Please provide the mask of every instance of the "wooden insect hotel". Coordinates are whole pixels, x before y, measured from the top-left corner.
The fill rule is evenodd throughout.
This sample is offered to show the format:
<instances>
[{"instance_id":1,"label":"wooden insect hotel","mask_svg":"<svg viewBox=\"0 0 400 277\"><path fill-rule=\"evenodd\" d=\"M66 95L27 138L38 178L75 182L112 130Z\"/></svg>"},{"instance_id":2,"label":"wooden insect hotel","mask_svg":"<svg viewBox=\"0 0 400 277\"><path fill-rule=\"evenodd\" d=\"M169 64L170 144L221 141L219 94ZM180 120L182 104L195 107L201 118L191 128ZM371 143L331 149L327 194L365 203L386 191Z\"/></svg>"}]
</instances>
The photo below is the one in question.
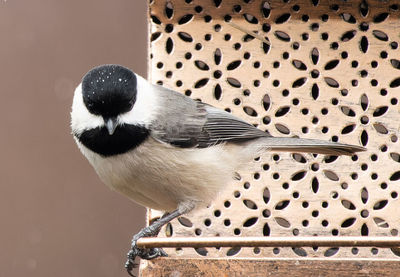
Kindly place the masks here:
<instances>
[{"instance_id":1,"label":"wooden insect hotel","mask_svg":"<svg viewBox=\"0 0 400 277\"><path fill-rule=\"evenodd\" d=\"M165 248L170 257L141 262L141 273L146 276L259 276L287 274L291 276L376 275L389 274L396 277L400 275L400 110L400 1L354 0L334 0L150 0L148 13L149 27L149 80L232 113L275 136L295 136L320 139L363 146L368 150L353 156L329 156L309 154L269 153L255 158L206 209L199 210L172 222L163 229L154 241L186 237L192 247ZM226 242L221 246L203 247L195 241L208 238ZM270 241L270 245L250 241L245 248L235 243L235 239L245 241L247 237ZM148 220L160 217L159 211L149 211ZM356 242L340 240L354 237Z\"/></svg>"}]
</instances>

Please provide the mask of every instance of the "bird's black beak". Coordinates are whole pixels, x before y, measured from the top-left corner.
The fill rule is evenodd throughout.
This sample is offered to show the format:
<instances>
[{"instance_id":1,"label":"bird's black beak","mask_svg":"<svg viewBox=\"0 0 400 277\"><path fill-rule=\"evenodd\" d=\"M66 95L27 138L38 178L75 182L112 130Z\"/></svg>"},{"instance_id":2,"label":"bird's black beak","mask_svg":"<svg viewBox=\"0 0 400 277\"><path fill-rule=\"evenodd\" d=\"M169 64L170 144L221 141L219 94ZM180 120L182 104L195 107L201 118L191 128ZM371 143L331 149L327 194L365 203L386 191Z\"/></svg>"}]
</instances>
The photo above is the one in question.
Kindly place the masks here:
<instances>
[{"instance_id":1,"label":"bird's black beak","mask_svg":"<svg viewBox=\"0 0 400 277\"><path fill-rule=\"evenodd\" d=\"M107 117L109 118L104 118L105 125L108 131L109 135L113 135L118 124L118 120L117 117Z\"/></svg>"}]
</instances>

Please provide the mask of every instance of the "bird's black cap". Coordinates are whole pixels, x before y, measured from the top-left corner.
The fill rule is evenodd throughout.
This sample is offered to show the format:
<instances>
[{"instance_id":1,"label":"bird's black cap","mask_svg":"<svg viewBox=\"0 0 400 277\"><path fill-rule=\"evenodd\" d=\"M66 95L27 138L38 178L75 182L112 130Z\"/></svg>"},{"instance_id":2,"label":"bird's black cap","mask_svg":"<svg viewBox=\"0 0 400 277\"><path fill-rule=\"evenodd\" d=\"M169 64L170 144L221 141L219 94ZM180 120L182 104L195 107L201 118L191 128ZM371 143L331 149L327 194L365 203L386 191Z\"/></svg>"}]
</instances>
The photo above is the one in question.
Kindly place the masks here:
<instances>
[{"instance_id":1,"label":"bird's black cap","mask_svg":"<svg viewBox=\"0 0 400 277\"><path fill-rule=\"evenodd\" d=\"M90 113L103 116L105 118L113 117L131 110L136 100L137 86L137 82L136 75L131 70L119 65L102 65L91 70L85 75L82 81L82 93L84 103Z\"/></svg>"}]
</instances>

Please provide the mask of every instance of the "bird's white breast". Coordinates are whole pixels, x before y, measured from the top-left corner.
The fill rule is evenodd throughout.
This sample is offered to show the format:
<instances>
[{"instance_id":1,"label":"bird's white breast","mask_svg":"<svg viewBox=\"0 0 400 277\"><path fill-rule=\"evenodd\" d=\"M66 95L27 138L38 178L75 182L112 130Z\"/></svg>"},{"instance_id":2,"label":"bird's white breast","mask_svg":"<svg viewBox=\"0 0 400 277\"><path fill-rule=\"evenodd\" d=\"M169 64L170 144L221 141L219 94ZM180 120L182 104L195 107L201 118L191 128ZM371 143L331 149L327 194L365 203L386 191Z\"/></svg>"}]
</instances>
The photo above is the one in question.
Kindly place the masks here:
<instances>
[{"instance_id":1,"label":"bird's white breast","mask_svg":"<svg viewBox=\"0 0 400 277\"><path fill-rule=\"evenodd\" d=\"M229 146L230 151L227 151L228 145L219 145L207 148L179 148L159 142L151 138L138 147L127 153L110 157L102 157L86 148L78 142L81 150L93 166L104 183L113 189L123 194L132 200L144 206L159 210L170 211L176 209L180 204L191 203L196 205L200 202L207 204L217 195L221 188L231 181L235 171L241 162L248 162L249 154L243 155L242 148Z\"/></svg>"}]
</instances>

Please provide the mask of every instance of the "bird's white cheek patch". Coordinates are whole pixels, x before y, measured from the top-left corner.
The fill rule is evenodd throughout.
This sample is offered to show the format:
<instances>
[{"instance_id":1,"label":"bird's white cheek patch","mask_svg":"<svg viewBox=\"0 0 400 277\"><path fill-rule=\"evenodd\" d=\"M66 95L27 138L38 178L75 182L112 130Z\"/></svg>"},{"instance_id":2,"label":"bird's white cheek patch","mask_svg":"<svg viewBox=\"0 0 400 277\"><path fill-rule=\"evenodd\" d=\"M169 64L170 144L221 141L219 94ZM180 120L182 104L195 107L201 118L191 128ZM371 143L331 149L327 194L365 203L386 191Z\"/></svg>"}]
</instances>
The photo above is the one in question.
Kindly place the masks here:
<instances>
[{"instance_id":1,"label":"bird's white cheek patch","mask_svg":"<svg viewBox=\"0 0 400 277\"><path fill-rule=\"evenodd\" d=\"M138 75L137 75L137 92L136 101L131 111L128 112L119 116L119 122L127 124L138 124L146 126L151 123L156 116L159 106L158 104L159 100L155 91L152 85L148 83L145 79Z\"/></svg>"},{"instance_id":2,"label":"bird's white cheek patch","mask_svg":"<svg viewBox=\"0 0 400 277\"><path fill-rule=\"evenodd\" d=\"M85 130L96 128L104 125L104 121L102 117L90 113L84 104L82 94L81 83L76 89L74 95L71 116L71 128L73 133L81 133Z\"/></svg>"}]
</instances>

